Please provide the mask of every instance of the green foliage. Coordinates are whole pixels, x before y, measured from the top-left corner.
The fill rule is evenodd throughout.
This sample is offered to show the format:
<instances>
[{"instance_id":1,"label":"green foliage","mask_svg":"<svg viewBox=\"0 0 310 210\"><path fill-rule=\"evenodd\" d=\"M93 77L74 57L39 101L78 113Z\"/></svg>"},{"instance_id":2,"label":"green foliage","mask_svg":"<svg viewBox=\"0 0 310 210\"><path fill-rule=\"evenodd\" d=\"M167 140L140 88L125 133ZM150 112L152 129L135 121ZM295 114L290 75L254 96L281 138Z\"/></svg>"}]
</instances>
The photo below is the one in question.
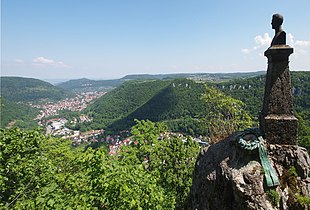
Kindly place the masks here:
<instances>
[{"instance_id":1,"label":"green foliage","mask_svg":"<svg viewBox=\"0 0 310 210\"><path fill-rule=\"evenodd\" d=\"M199 148L197 144L189 139L184 143L177 137L158 139L159 134L166 131L166 127L163 123L155 124L149 121L137 121L137 125L132 130L134 134L133 140L140 143L122 148L121 156L109 156L106 147L101 147L96 149L88 148L84 153L82 148L76 149L72 148L69 141L45 136L41 130L25 131L18 129L0 129L0 208L9 209L176 209L182 209L186 200L191 184L191 175Z\"/></svg>"},{"instance_id":2,"label":"green foliage","mask_svg":"<svg viewBox=\"0 0 310 210\"><path fill-rule=\"evenodd\" d=\"M179 119L171 120L164 121L168 126L170 130L174 131L181 132L188 134L195 137L198 136L202 135L203 136L207 136L208 134L208 127L204 124L202 119L197 117L198 116L194 117L186 116Z\"/></svg>"},{"instance_id":3,"label":"green foliage","mask_svg":"<svg viewBox=\"0 0 310 210\"><path fill-rule=\"evenodd\" d=\"M174 203L166 196L163 188L157 185L157 181L153 175L145 171L141 164L125 164L121 161L114 160L107 156L104 150L100 149L96 150L87 150L86 160L85 158L87 170L86 173L89 187L88 196L93 207L100 209L172 209Z\"/></svg>"},{"instance_id":4,"label":"green foliage","mask_svg":"<svg viewBox=\"0 0 310 210\"><path fill-rule=\"evenodd\" d=\"M278 206L280 200L280 196L278 192L277 193L276 189L271 189L273 188L269 189L268 188L267 193L268 197L271 202L275 207Z\"/></svg>"},{"instance_id":5,"label":"green foliage","mask_svg":"<svg viewBox=\"0 0 310 210\"><path fill-rule=\"evenodd\" d=\"M36 79L29 78L13 77L1 77L1 96L7 100L15 102L19 102L21 101L26 102L30 102L37 101L42 99L57 100L63 99L66 95L64 90L54 86L49 83Z\"/></svg>"},{"instance_id":6,"label":"green foliage","mask_svg":"<svg viewBox=\"0 0 310 210\"><path fill-rule=\"evenodd\" d=\"M1 129L0 154L1 167L0 182L0 188L1 194L0 207L11 209L35 209L54 208L59 209L69 206L75 207L87 205L76 197L80 195L76 193L78 188L82 188L83 179L79 179L79 169L76 164L77 153L70 149L69 142L54 138L47 138L41 130L23 131L16 129L5 130Z\"/></svg>"},{"instance_id":7,"label":"green foliage","mask_svg":"<svg viewBox=\"0 0 310 210\"><path fill-rule=\"evenodd\" d=\"M295 115L298 119L298 130L297 141L298 145L299 145L306 148L309 154L310 152L310 110L308 111L303 111Z\"/></svg>"},{"instance_id":8,"label":"green foliage","mask_svg":"<svg viewBox=\"0 0 310 210\"><path fill-rule=\"evenodd\" d=\"M204 122L209 129L209 135L212 139L216 139L221 138L230 134L236 131L244 129L252 126L252 122L251 118L244 109L245 105L243 102L233 98L225 95L217 89L213 89L207 86L206 87L206 93L202 97L208 106L208 111L207 115L203 116Z\"/></svg>"},{"instance_id":9,"label":"green foliage","mask_svg":"<svg viewBox=\"0 0 310 210\"><path fill-rule=\"evenodd\" d=\"M310 196L305 196L297 195L297 201L300 205L310 207Z\"/></svg>"},{"instance_id":10,"label":"green foliage","mask_svg":"<svg viewBox=\"0 0 310 210\"><path fill-rule=\"evenodd\" d=\"M304 111L308 111L309 113L310 105L310 73L309 71L305 72L299 71L301 72L292 72L292 86L293 90L292 91L293 93L295 110L299 113Z\"/></svg>"},{"instance_id":11,"label":"green foliage","mask_svg":"<svg viewBox=\"0 0 310 210\"><path fill-rule=\"evenodd\" d=\"M82 92L99 91L97 90L103 91L107 91L119 86L120 85L125 81L121 79L109 80L92 80L84 78L81 79L71 80L58 84L57 87L63 88L63 89L75 92Z\"/></svg>"},{"instance_id":12,"label":"green foliage","mask_svg":"<svg viewBox=\"0 0 310 210\"><path fill-rule=\"evenodd\" d=\"M0 105L1 103L0 112L0 128L4 128L4 127L8 126L9 123L11 123L11 126L22 128L33 128L37 127L37 123L33 120L39 112L38 110L27 105L21 103L17 103L11 102L0 97Z\"/></svg>"},{"instance_id":13,"label":"green foliage","mask_svg":"<svg viewBox=\"0 0 310 210\"><path fill-rule=\"evenodd\" d=\"M246 104L247 108L252 116L258 117L260 111L261 111L263 100L265 84L265 75L255 77L243 79L239 79L218 83L217 86L220 89L225 93L237 99L242 100ZM309 110L310 106L310 72L303 72L299 71L297 72L291 72L294 106L295 110L298 112Z\"/></svg>"},{"instance_id":14,"label":"green foliage","mask_svg":"<svg viewBox=\"0 0 310 210\"><path fill-rule=\"evenodd\" d=\"M283 189L288 188L288 197L287 204L289 209L305 209L306 206L309 205L309 196L306 196L302 195L302 192L298 185L298 174L296 169L293 165L288 170L284 168L281 178L281 188Z\"/></svg>"},{"instance_id":15,"label":"green foliage","mask_svg":"<svg viewBox=\"0 0 310 210\"><path fill-rule=\"evenodd\" d=\"M39 166L43 166L43 162L39 155L39 149L40 137L39 133L35 131L31 133L24 133L17 130L13 130L9 131L1 130L0 136L1 142L0 147L1 145L1 166L0 185L1 197L1 201L8 203L7 207L19 198L25 196L25 192L31 190L31 191L36 189L35 181L41 179L40 175L41 171ZM43 180L42 184L45 184Z\"/></svg>"},{"instance_id":16,"label":"green foliage","mask_svg":"<svg viewBox=\"0 0 310 210\"><path fill-rule=\"evenodd\" d=\"M102 97L95 102L95 103L85 110L85 113L93 117L93 122L89 125L86 126L89 128L97 129L100 128L105 127L129 114L141 106L149 100L160 91L160 90L170 83L166 81L132 81L125 83L118 88L113 90Z\"/></svg>"},{"instance_id":17,"label":"green foliage","mask_svg":"<svg viewBox=\"0 0 310 210\"><path fill-rule=\"evenodd\" d=\"M158 139L159 135L165 131L165 125L162 123L155 124L150 121L135 121L138 123L132 128L133 140L138 142L138 144L134 144L128 148L123 148L123 157L122 161L131 163L142 164L146 170L156 178L158 185L165 189L167 196L176 203L176 209L183 209L192 183L191 178L199 148L198 144L188 137L185 142L178 137L169 135L165 136L162 136L162 139Z\"/></svg>"},{"instance_id":18,"label":"green foliage","mask_svg":"<svg viewBox=\"0 0 310 210\"><path fill-rule=\"evenodd\" d=\"M190 133L190 128L194 131L197 136L204 132L194 126L200 121L196 117L206 110L206 104L201 100L201 96L204 92L205 89L203 84L200 84L190 80L184 79L176 79L168 82L170 83L162 89L148 101L144 104L139 107L131 113L123 118L110 125L109 128L116 130L120 130L125 129L134 125L134 119L138 119L140 120L147 119L155 122L164 121L168 125L171 130L176 131L180 131Z\"/></svg>"},{"instance_id":19,"label":"green foliage","mask_svg":"<svg viewBox=\"0 0 310 210\"><path fill-rule=\"evenodd\" d=\"M162 133L166 132L167 130L167 128L165 124L163 123L157 123L156 125L152 122L148 120L146 121L144 120L140 121L136 119L135 118L136 125L132 127L131 132L134 137L134 140L138 141L139 144L144 144L144 143L148 144L152 144L154 142L153 141L157 140L158 136Z\"/></svg>"},{"instance_id":20,"label":"green foliage","mask_svg":"<svg viewBox=\"0 0 310 210\"><path fill-rule=\"evenodd\" d=\"M217 87L226 94L236 99L243 101L246 109L258 124L258 115L262 108L264 94L265 82L265 76L258 76L250 78L243 79L239 79L223 82L216 84ZM296 115L299 121L298 134L298 145L305 147L309 151L310 139L309 135L310 131L310 97L310 72L295 71L297 72L291 72L292 84L293 102Z\"/></svg>"},{"instance_id":21,"label":"green foliage","mask_svg":"<svg viewBox=\"0 0 310 210\"><path fill-rule=\"evenodd\" d=\"M143 120L147 119L156 122L165 122L171 131L180 131L194 136L205 135L210 135L219 137L250 125L251 121L248 114L244 110L245 105L240 101L226 96L219 91L205 87L204 84L185 79L177 79L168 81L138 81L127 83L116 89L100 99L94 105L89 108L88 112L93 113L94 121L90 123L85 123L78 125L77 129L89 128L89 126L93 128L105 128L108 130L117 131L127 129L134 125L134 119ZM220 133L222 125L225 127L224 133ZM135 106L130 105L135 103Z\"/></svg>"},{"instance_id":22,"label":"green foliage","mask_svg":"<svg viewBox=\"0 0 310 210\"><path fill-rule=\"evenodd\" d=\"M243 101L246 106L244 107L250 114L252 116L258 119L259 114L262 108L264 92L265 84L265 75L243 79L239 79L223 82L216 84L217 87L226 94L236 99Z\"/></svg>"},{"instance_id":23,"label":"green foliage","mask_svg":"<svg viewBox=\"0 0 310 210\"><path fill-rule=\"evenodd\" d=\"M297 177L298 175L295 167L293 166L289 168L288 172L289 176L293 176Z\"/></svg>"}]
</instances>

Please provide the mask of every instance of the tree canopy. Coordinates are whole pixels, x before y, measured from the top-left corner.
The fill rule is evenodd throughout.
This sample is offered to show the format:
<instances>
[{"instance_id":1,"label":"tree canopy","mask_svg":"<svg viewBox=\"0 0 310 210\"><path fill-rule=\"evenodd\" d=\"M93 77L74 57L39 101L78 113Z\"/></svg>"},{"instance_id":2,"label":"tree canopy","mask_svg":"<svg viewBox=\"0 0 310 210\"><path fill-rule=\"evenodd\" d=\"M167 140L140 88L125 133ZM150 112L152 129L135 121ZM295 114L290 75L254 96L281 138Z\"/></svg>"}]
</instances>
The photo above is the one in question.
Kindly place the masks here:
<instances>
[{"instance_id":1,"label":"tree canopy","mask_svg":"<svg viewBox=\"0 0 310 210\"><path fill-rule=\"evenodd\" d=\"M137 143L122 147L119 154L111 157L104 146L94 150L90 147L85 151L71 147L69 141L51 137L46 137L41 130L23 131L19 129L0 129L0 164L0 208L13 209L125 209L171 209L183 207L191 185L191 175L199 149L199 145L188 137L186 143L178 137L169 136L159 139L161 133L166 131L166 126L162 124L155 124L149 121L138 121L132 129L132 141Z\"/></svg>"}]
</instances>

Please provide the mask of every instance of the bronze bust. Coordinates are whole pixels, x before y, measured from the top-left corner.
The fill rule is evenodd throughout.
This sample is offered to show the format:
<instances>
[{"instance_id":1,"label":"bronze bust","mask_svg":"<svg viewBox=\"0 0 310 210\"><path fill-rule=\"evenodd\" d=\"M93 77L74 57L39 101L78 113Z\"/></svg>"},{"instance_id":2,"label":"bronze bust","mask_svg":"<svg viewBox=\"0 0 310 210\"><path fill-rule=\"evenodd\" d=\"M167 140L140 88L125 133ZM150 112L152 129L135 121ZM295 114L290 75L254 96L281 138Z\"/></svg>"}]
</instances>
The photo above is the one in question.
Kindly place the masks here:
<instances>
[{"instance_id":1,"label":"bronze bust","mask_svg":"<svg viewBox=\"0 0 310 210\"><path fill-rule=\"evenodd\" d=\"M272 23L271 21L272 29L276 30L275 31L275 35L271 43L271 46L276 45L285 45L286 43L286 32L282 30L282 28L281 26L283 22L283 16L279 14L274 14L272 17Z\"/></svg>"}]
</instances>

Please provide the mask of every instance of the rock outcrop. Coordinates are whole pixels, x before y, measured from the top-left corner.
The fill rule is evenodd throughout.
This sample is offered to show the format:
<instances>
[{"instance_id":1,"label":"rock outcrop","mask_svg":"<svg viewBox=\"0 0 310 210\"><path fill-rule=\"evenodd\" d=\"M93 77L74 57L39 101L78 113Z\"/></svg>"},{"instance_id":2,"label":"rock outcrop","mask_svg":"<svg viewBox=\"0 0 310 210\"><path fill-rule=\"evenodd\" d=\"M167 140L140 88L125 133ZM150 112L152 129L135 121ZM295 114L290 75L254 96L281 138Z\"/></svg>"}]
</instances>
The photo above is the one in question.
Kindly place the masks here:
<instances>
[{"instance_id":1,"label":"rock outcrop","mask_svg":"<svg viewBox=\"0 0 310 210\"><path fill-rule=\"evenodd\" d=\"M257 150L251 151L246 151L242 149L235 144L235 135L233 135L203 150L198 157L193 175L193 182L188 202L188 209L196 210L243 209L262 209L266 210L275 209L310 209L309 205L305 200L309 202L310 188L310 159L306 149L295 145L280 145L272 144L267 146L268 155L272 165L276 171L280 182L279 186L271 188L267 187L265 183L264 173Z\"/></svg>"}]
</instances>

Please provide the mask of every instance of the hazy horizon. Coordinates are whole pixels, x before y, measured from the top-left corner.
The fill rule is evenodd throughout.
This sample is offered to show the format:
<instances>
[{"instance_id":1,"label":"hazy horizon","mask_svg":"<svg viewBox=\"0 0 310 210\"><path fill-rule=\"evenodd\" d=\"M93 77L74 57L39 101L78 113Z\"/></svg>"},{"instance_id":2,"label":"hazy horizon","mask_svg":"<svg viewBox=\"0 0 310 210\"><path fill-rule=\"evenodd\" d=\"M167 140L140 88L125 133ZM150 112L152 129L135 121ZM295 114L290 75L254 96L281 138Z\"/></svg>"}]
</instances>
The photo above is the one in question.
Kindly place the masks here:
<instances>
[{"instance_id":1,"label":"hazy horizon","mask_svg":"<svg viewBox=\"0 0 310 210\"><path fill-rule=\"evenodd\" d=\"M267 70L258 70L256 71L246 71L242 72L238 71L234 72L193 72L184 72L180 73L176 72L166 73L153 73L155 74L149 73L127 74L120 77L110 78L105 78L91 77L93 76L87 77L79 77L73 78L75 77L69 78L45 78L31 77L23 76L5 75L1 75L1 77L17 77L30 78L37 79L49 82L51 83L51 81L54 83L62 82L72 80L84 79L97 80L110 80L119 79L123 78L127 76L146 75L165 75L184 74L227 74L250 73L263 72Z\"/></svg>"}]
</instances>

